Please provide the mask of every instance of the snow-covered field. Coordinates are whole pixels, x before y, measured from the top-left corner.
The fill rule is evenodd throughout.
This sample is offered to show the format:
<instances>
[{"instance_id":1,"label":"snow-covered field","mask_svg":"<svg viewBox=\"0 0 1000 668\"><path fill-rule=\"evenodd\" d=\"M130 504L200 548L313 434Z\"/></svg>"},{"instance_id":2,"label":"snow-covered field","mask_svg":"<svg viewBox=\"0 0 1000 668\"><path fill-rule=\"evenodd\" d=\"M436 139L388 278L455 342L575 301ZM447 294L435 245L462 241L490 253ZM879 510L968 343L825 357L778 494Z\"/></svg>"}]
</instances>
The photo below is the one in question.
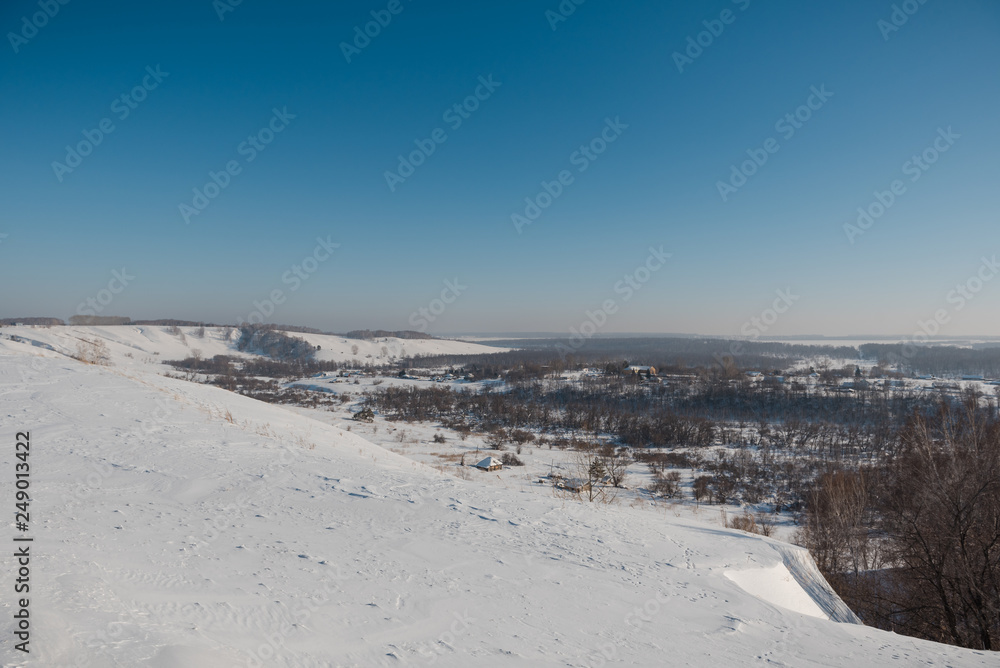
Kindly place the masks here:
<instances>
[{"instance_id":1,"label":"snow-covered field","mask_svg":"<svg viewBox=\"0 0 1000 668\"><path fill-rule=\"evenodd\" d=\"M350 376L343 378L332 372L323 376L290 382L289 386L338 395L348 394L352 401L319 408L288 406L289 410L329 424L347 424L352 433L386 449L455 476L477 480L486 485L515 486L550 496L559 496L571 502L591 502L587 495L576 495L554 486L559 482L579 481L586 477L586 465L577 449L555 447L551 439L526 443L519 448L513 443L505 443L503 453L491 450L486 433L472 432L464 436L457 431L432 422L377 420L372 424L350 421L354 413L362 407L364 394L388 387L446 387L454 391L477 391L485 385L502 386L502 381L482 381L468 382L458 379L443 382L386 377ZM694 477L705 473L700 469L671 468L680 474L681 494L687 502L658 499L650 490L655 480L647 465L633 461L627 468L627 478L621 488L604 488L596 503L607 503L704 522L712 525L725 526L725 519L742 515L745 509L735 504L700 505L693 502L692 490ZM508 467L498 476L483 476L471 466L490 455L500 458L505 454L515 455L524 465ZM796 527L791 513L769 516L775 536L790 542ZM734 451L732 447L693 448L698 455L711 459L718 450ZM571 378L581 374L567 373L565 377Z\"/></svg>"},{"instance_id":2,"label":"snow-covered field","mask_svg":"<svg viewBox=\"0 0 1000 668\"><path fill-rule=\"evenodd\" d=\"M1 496L14 505L15 432L31 431L31 491L30 650L28 656L14 650L14 548L3 551L3 666L237 666L736 666L766 664L792 666L997 666L997 656L912 639L856 625L802 550L781 542L626 505L584 504L540 493L514 476L481 473L466 480L390 451L359 436L356 423L320 421L302 410L264 404L217 388L165 377L157 360L181 358L192 347L206 356L232 352L227 341L213 335L185 343L156 327L136 333L107 327L112 367L89 366L64 355L75 350L73 328L27 329L22 334L40 345L0 339L0 431L9 444L0 451ZM405 341L406 353L415 354L419 342ZM19 533L8 523L8 542Z\"/></svg>"}]
</instances>

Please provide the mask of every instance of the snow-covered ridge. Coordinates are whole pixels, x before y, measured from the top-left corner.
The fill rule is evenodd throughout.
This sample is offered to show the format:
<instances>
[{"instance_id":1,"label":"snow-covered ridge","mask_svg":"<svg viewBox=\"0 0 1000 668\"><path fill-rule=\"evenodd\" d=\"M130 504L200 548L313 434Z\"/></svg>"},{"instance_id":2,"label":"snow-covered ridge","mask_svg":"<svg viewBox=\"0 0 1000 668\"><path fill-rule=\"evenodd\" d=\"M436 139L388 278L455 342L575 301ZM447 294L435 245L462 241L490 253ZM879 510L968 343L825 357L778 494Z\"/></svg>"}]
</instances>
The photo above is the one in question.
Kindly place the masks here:
<instances>
[{"instance_id":1,"label":"snow-covered ridge","mask_svg":"<svg viewBox=\"0 0 1000 668\"><path fill-rule=\"evenodd\" d=\"M4 666L463 666L745 665L762 662L794 666L996 665L996 656L897 636L853 624L835 623L837 601L802 550L776 541L637 508L573 503L526 489L512 477L500 485L456 478L380 448L347 431L348 424L325 424L298 413L207 386L161 376L150 367L90 366L37 346L0 340L0 423L4 434L31 431L33 569L31 584L32 654L25 658L4 643ZM2 598L1 631L10 637L13 625L10 596ZM0 467L13 473L13 448L2 449Z\"/></svg>"},{"instance_id":2,"label":"snow-covered ridge","mask_svg":"<svg viewBox=\"0 0 1000 668\"><path fill-rule=\"evenodd\" d=\"M253 355L236 351L235 344L239 334L236 328L206 327L201 337L201 328L136 325L112 326L64 326L42 327L21 326L0 328L0 340L15 337L35 346L50 349L66 355L75 355L80 340L100 340L107 346L113 363L129 366L134 366L155 357L155 361L183 359L198 353L207 359L220 354L249 358ZM426 355L470 355L500 352L507 349L448 339L402 339L387 337L369 340L352 339L328 335L288 332L290 336L302 338L314 346L319 346L315 356L318 361L349 362L356 359L361 363L387 363L391 360Z\"/></svg>"}]
</instances>

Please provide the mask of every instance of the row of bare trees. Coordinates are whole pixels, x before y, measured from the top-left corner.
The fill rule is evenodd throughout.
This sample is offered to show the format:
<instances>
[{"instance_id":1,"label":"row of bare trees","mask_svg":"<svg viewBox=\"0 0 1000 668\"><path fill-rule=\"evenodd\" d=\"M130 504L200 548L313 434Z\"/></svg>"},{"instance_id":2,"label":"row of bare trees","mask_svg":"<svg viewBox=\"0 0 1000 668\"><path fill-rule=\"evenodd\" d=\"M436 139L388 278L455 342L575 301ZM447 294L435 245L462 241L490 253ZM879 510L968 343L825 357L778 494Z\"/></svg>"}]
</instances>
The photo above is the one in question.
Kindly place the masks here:
<instances>
[{"instance_id":1,"label":"row of bare trees","mask_svg":"<svg viewBox=\"0 0 1000 668\"><path fill-rule=\"evenodd\" d=\"M981 650L1000 650L1000 421L971 398L957 404L942 402L933 414L914 414L900 433L893 457L859 470L832 470L822 475L810 496L801 537L834 588L866 623L910 635Z\"/></svg>"}]
</instances>

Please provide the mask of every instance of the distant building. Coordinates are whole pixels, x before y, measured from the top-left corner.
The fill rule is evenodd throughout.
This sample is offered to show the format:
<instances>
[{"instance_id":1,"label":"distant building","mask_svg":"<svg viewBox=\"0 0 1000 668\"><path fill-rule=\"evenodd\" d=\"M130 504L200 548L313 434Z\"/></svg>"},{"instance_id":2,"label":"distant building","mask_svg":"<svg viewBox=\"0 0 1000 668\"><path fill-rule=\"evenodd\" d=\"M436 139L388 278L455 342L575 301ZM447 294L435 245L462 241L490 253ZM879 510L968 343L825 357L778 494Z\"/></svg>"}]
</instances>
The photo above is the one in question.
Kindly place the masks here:
<instances>
[{"instance_id":1,"label":"distant building","mask_svg":"<svg viewBox=\"0 0 1000 668\"><path fill-rule=\"evenodd\" d=\"M985 380L984 375L963 375L961 380L970 381L981 381Z\"/></svg>"},{"instance_id":2,"label":"distant building","mask_svg":"<svg viewBox=\"0 0 1000 668\"><path fill-rule=\"evenodd\" d=\"M475 467L484 471L493 471L502 470L502 462L491 456L489 456L474 465Z\"/></svg>"},{"instance_id":3,"label":"distant building","mask_svg":"<svg viewBox=\"0 0 1000 668\"><path fill-rule=\"evenodd\" d=\"M581 479L567 479L556 484L556 487L569 492L578 494L584 492L590 492L592 489L592 483L589 481Z\"/></svg>"},{"instance_id":4,"label":"distant building","mask_svg":"<svg viewBox=\"0 0 1000 668\"><path fill-rule=\"evenodd\" d=\"M657 371L654 366L649 366L631 365L625 369L625 372L630 374L651 376L656 375Z\"/></svg>"}]
</instances>

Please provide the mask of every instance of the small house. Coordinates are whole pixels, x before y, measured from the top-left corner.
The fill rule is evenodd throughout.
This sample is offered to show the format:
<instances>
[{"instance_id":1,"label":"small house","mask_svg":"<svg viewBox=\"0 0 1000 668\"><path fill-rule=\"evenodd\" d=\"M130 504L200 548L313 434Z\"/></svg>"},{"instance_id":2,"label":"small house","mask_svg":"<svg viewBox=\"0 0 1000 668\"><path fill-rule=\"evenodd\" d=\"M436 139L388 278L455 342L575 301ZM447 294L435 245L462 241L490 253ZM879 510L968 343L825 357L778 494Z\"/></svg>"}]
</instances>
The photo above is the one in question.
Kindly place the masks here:
<instances>
[{"instance_id":1,"label":"small house","mask_svg":"<svg viewBox=\"0 0 1000 668\"><path fill-rule=\"evenodd\" d=\"M655 367L649 366L631 365L625 369L626 373L637 375L654 376L656 375L657 371Z\"/></svg>"},{"instance_id":2,"label":"small house","mask_svg":"<svg viewBox=\"0 0 1000 668\"><path fill-rule=\"evenodd\" d=\"M557 482L556 487L571 493L579 494L585 492L590 492L592 489L592 484L589 480L579 479L566 479L568 480Z\"/></svg>"},{"instance_id":3,"label":"small house","mask_svg":"<svg viewBox=\"0 0 1000 668\"><path fill-rule=\"evenodd\" d=\"M481 470L491 472L501 470L503 466L501 461L491 456L485 458L476 464L475 467Z\"/></svg>"}]
</instances>

